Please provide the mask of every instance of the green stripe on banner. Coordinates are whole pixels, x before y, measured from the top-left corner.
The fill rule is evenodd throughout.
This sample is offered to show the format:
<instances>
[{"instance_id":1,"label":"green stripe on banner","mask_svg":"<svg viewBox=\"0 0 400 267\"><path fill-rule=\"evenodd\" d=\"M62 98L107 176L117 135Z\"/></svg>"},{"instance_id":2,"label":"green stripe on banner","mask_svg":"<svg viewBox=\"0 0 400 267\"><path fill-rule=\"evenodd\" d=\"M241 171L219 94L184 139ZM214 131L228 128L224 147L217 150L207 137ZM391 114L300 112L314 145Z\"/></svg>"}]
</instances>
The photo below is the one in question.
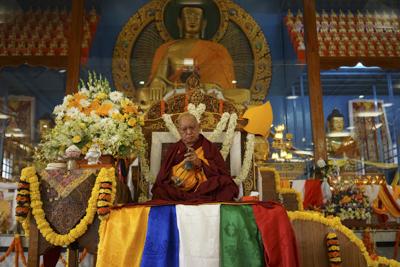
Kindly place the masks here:
<instances>
[{"instance_id":1,"label":"green stripe on banner","mask_svg":"<svg viewBox=\"0 0 400 267\"><path fill-rule=\"evenodd\" d=\"M256 224L252 208L250 205L221 205L220 214L220 266L238 267L247 266L245 267L256 266L265 266L264 259L264 252L262 240Z\"/></svg>"}]
</instances>

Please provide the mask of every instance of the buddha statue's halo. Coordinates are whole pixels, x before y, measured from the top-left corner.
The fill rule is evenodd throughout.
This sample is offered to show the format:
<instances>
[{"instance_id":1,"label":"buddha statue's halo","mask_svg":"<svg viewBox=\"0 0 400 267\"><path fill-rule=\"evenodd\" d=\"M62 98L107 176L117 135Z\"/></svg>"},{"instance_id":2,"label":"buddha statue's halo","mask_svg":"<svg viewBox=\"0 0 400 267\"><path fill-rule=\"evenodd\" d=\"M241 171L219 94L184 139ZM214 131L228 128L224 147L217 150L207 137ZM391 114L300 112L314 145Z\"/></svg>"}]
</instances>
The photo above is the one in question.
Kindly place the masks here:
<instances>
[{"instance_id":1,"label":"buddha statue's halo","mask_svg":"<svg viewBox=\"0 0 400 267\"><path fill-rule=\"evenodd\" d=\"M202 9L204 18L207 23L204 32L204 39L218 41L223 35L227 27L227 23L221 23L224 21L228 21L227 13L217 0L217 2L210 0L172 0L170 1L166 1L161 11L161 16L160 20L163 22L162 24L158 23L157 26L160 31L166 31L169 36L169 39L179 39L181 38L179 33L178 20L182 8L187 6L192 7L197 7Z\"/></svg>"}]
</instances>

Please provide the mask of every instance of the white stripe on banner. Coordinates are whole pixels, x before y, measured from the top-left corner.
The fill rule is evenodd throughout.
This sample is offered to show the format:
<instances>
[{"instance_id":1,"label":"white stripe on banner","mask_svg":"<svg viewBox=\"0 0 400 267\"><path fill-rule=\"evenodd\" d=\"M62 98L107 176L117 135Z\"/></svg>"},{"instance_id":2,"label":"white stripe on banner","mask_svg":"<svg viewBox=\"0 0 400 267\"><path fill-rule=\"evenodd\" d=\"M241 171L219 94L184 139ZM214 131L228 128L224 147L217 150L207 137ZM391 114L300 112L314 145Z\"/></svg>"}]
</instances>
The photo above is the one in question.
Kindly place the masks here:
<instances>
[{"instance_id":1,"label":"white stripe on banner","mask_svg":"<svg viewBox=\"0 0 400 267\"><path fill-rule=\"evenodd\" d=\"M219 267L220 230L220 204L214 204L212 205L176 205L177 226L179 233L179 267Z\"/></svg>"}]
</instances>

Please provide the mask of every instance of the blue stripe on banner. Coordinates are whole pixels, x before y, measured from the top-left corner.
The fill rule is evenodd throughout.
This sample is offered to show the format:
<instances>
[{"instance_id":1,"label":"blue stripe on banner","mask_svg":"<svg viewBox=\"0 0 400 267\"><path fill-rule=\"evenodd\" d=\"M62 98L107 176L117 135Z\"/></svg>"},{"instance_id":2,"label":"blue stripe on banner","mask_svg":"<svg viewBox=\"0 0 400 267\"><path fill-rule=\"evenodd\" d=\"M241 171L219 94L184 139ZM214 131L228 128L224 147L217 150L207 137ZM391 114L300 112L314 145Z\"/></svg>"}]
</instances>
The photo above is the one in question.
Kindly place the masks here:
<instances>
[{"instance_id":1,"label":"blue stripe on banner","mask_svg":"<svg viewBox=\"0 0 400 267\"><path fill-rule=\"evenodd\" d=\"M159 206L151 207L148 223L146 239L141 263L141 267L179 267L179 234L177 226L176 212L174 204L170 206Z\"/></svg>"}]
</instances>

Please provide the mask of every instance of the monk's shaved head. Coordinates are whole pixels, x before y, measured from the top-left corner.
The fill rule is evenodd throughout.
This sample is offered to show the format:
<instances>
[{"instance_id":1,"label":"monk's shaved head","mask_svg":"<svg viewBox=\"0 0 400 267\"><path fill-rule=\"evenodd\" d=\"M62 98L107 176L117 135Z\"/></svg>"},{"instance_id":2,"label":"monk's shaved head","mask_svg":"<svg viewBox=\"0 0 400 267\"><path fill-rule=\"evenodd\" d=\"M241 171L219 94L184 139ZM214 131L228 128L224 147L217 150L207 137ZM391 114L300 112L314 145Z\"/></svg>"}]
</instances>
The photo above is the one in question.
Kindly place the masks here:
<instances>
[{"instance_id":1,"label":"monk's shaved head","mask_svg":"<svg viewBox=\"0 0 400 267\"><path fill-rule=\"evenodd\" d=\"M177 119L178 129L181 139L185 145L190 146L191 146L198 140L200 132L200 126L195 116L187 112L179 115Z\"/></svg>"},{"instance_id":2,"label":"monk's shaved head","mask_svg":"<svg viewBox=\"0 0 400 267\"><path fill-rule=\"evenodd\" d=\"M185 113L181 113L176 120L176 121L178 125L178 127L179 127L183 119L186 120L192 120L194 122L198 124L196 117L192 114L188 112L183 112Z\"/></svg>"}]
</instances>

